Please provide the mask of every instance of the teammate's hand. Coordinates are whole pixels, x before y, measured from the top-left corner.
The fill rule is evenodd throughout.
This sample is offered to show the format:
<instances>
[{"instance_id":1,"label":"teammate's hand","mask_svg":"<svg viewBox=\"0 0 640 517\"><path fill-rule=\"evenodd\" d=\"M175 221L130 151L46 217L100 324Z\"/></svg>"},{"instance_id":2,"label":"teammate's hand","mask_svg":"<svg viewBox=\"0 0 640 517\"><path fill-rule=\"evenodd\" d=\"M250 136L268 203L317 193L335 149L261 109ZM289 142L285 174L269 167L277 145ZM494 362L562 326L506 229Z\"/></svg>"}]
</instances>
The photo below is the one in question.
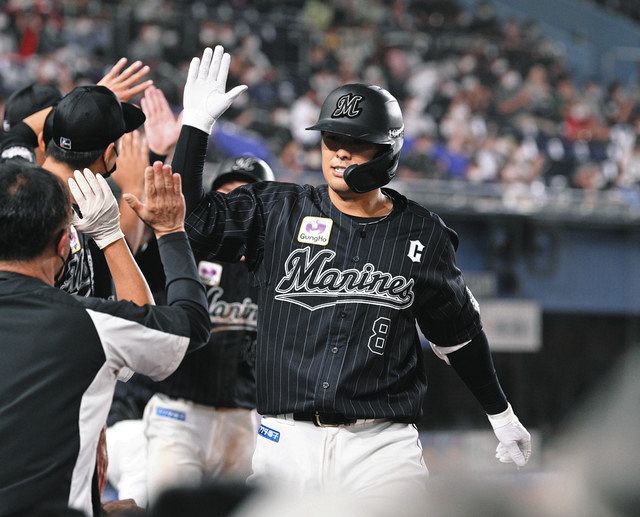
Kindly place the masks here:
<instances>
[{"instance_id":1,"label":"teammate's hand","mask_svg":"<svg viewBox=\"0 0 640 517\"><path fill-rule=\"evenodd\" d=\"M239 85L226 93L226 85L230 62L230 55L224 52L223 46L218 45L213 52L210 47L205 49L201 59L194 57L190 64L187 81L184 89L183 100L184 107L183 124L197 128L210 134L215 121L228 109L234 100L248 88L246 85Z\"/></svg>"},{"instance_id":2,"label":"teammate's hand","mask_svg":"<svg viewBox=\"0 0 640 517\"><path fill-rule=\"evenodd\" d=\"M136 95L142 92L153 83L152 79L140 82L150 71L150 67L145 65L140 61L136 61L124 70L123 69L127 62L127 58L122 57L97 84L108 88L115 93L121 102L127 101Z\"/></svg>"},{"instance_id":3,"label":"teammate's hand","mask_svg":"<svg viewBox=\"0 0 640 517\"><path fill-rule=\"evenodd\" d=\"M138 129L130 133L126 133L118 140L118 155L116 161L117 168L112 177L113 180L123 192L131 192L137 195L141 195L144 185L144 170L149 164L148 147L146 141Z\"/></svg>"},{"instance_id":4,"label":"teammate's hand","mask_svg":"<svg viewBox=\"0 0 640 517\"><path fill-rule=\"evenodd\" d=\"M125 237L120 227L120 216L117 202L106 180L100 175L95 175L86 167L83 172L76 170L73 178L69 178L68 183L72 195L80 209L81 217L74 213L73 224L77 230L93 238L101 250L110 244Z\"/></svg>"},{"instance_id":5,"label":"teammate's hand","mask_svg":"<svg viewBox=\"0 0 640 517\"><path fill-rule=\"evenodd\" d=\"M503 463L514 463L519 467L523 467L528 462L531 452L531 437L529 433L526 429L520 422L509 404L507 410L499 414L493 415L488 415L489 420L493 428L495 434L499 441L496 451L496 458Z\"/></svg>"},{"instance_id":6,"label":"teammate's hand","mask_svg":"<svg viewBox=\"0 0 640 517\"><path fill-rule=\"evenodd\" d=\"M128 193L123 194L125 200L141 219L153 229L157 239L165 235L184 230L185 209L185 202L181 187L181 178L179 174L172 174L171 165L163 165L161 161L156 161L153 165L146 168L144 175L145 203L141 202L135 195Z\"/></svg>"},{"instance_id":7,"label":"teammate's hand","mask_svg":"<svg viewBox=\"0 0 640 517\"><path fill-rule=\"evenodd\" d=\"M155 153L162 156L168 155L178 139L181 127L181 120L174 115L161 89L152 86L146 89L144 97L141 100L141 107L146 117L144 124L145 133L150 149Z\"/></svg>"},{"instance_id":8,"label":"teammate's hand","mask_svg":"<svg viewBox=\"0 0 640 517\"><path fill-rule=\"evenodd\" d=\"M126 133L118 140L118 155L116 161L117 166L116 173L111 176L122 193L128 192L142 198L144 190L144 170L149 164L149 151L145 140L140 131L136 130L130 133ZM145 225L137 216L125 201L121 198L119 205L121 216L121 226L132 253L136 253L142 245Z\"/></svg>"}]
</instances>

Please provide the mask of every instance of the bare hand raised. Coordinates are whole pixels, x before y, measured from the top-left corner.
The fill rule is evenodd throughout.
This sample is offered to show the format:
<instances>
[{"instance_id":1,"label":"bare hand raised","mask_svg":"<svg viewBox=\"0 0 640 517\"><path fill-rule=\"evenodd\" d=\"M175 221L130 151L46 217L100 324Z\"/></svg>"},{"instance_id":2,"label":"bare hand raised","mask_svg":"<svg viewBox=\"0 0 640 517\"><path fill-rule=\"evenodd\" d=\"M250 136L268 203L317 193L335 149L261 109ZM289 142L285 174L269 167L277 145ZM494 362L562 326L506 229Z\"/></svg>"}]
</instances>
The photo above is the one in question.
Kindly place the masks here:
<instances>
[{"instance_id":1,"label":"bare hand raised","mask_svg":"<svg viewBox=\"0 0 640 517\"><path fill-rule=\"evenodd\" d=\"M115 93L121 102L127 101L138 94L143 92L146 88L153 84L152 80L141 81L149 72L150 68L138 60L124 70L123 69L127 62L127 58L122 57L97 84L108 88Z\"/></svg>"},{"instance_id":2,"label":"bare hand raised","mask_svg":"<svg viewBox=\"0 0 640 517\"><path fill-rule=\"evenodd\" d=\"M172 174L171 165L164 165L157 160L153 165L146 168L144 176L145 204L141 202L136 196L130 193L125 193L124 197L129 206L135 211L139 218L151 227L158 239L165 235L176 232L184 231L185 207L185 201L182 193L181 178L179 174Z\"/></svg>"},{"instance_id":3,"label":"bare hand raised","mask_svg":"<svg viewBox=\"0 0 640 517\"><path fill-rule=\"evenodd\" d=\"M181 128L181 118L174 115L161 89L152 86L145 91L145 95L141 100L141 107L146 117L144 125L145 133L150 149L155 153L162 156L168 155L178 139Z\"/></svg>"}]
</instances>

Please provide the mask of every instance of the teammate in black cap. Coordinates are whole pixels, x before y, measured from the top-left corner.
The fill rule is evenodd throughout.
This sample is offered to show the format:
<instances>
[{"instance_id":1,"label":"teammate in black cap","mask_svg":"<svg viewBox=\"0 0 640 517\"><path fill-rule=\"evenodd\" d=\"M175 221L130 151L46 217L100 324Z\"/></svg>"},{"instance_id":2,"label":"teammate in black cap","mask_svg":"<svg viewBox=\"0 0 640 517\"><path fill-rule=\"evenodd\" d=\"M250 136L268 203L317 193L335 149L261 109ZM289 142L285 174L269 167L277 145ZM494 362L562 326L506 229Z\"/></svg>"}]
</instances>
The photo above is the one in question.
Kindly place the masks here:
<instances>
[{"instance_id":1,"label":"teammate in black cap","mask_svg":"<svg viewBox=\"0 0 640 517\"><path fill-rule=\"evenodd\" d=\"M215 121L246 87L239 86L227 93L225 87L230 57L219 47L193 60L185 88L183 126L173 163L175 171L183 171L188 210L188 233L195 251L226 260L237 260L243 255L257 289L259 311L256 356L257 411L263 415L253 461L254 476L266 482L284 482L299 491L340 487L372 499L423 487L427 474L415 425L426 389L426 379L416 321L440 357L451 364L486 411L498 439L497 459L524 465L530 455L530 437L513 412L498 382L477 305L454 261L458 236L436 215L385 186L394 176L403 139L403 119L396 99L381 87L358 84L345 85L332 92L323 104L318 122L311 129L322 131L322 170L326 185L317 187L266 182L244 186L227 195L203 192L200 177L208 135Z\"/></svg>"},{"instance_id":2,"label":"teammate in black cap","mask_svg":"<svg viewBox=\"0 0 640 517\"><path fill-rule=\"evenodd\" d=\"M132 131L144 123L145 117L140 109L128 103L121 103L112 91L103 86L82 86L74 89L59 102L50 118L51 132L43 167L65 181L74 176L74 170L90 169L93 173L107 177L115 171L117 153L115 143L124 134ZM99 250L89 251L90 241L79 227L79 232L63 275L57 286L68 292L85 296L111 297L111 279L105 268L96 268L96 261L103 262ZM109 243L101 243L94 238L100 249L105 249L104 257L108 260L115 260L129 270L137 267L123 239L117 239L116 245L106 250ZM109 264L111 273L122 271L116 264ZM120 288L119 298L128 298L131 292L128 288L125 295ZM119 282L115 284L116 290L124 285Z\"/></svg>"}]
</instances>

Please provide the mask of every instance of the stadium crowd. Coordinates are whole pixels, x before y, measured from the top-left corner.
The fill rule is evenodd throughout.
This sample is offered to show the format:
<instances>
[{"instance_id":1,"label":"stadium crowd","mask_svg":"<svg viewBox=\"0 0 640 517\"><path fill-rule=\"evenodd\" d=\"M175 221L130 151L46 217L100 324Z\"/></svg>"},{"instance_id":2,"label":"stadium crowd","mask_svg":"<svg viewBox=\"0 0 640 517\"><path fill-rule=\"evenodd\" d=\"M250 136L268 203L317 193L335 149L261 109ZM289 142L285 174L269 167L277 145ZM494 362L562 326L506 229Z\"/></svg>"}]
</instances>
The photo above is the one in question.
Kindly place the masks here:
<instances>
[{"instance_id":1,"label":"stadium crowd","mask_svg":"<svg viewBox=\"0 0 640 517\"><path fill-rule=\"evenodd\" d=\"M400 100L406 120L406 138L399 175L406 179L453 179L479 183L517 184L598 190L615 188L636 192L640 178L640 145L635 142L639 125L638 92L619 84L578 83L564 66L563 49L543 35L535 23L498 19L490 2L479 1L474 11L463 10L454 0L397 0L366 2L339 0L329 3L314 1L232 1L179 3L167 0L124 1L90 0L82 2L9 0L0 16L0 74L4 96L30 81L57 83L64 93L77 84L96 81L120 54L150 65L150 76L177 110L189 56L204 45L220 42L235 54L229 84L248 84L249 93L234 106L214 133L210 161L217 162L243 148L270 163L279 179L296 181L320 176L316 134L303 131L317 116L321 101L336 85L355 80L382 85Z\"/></svg>"}]
</instances>

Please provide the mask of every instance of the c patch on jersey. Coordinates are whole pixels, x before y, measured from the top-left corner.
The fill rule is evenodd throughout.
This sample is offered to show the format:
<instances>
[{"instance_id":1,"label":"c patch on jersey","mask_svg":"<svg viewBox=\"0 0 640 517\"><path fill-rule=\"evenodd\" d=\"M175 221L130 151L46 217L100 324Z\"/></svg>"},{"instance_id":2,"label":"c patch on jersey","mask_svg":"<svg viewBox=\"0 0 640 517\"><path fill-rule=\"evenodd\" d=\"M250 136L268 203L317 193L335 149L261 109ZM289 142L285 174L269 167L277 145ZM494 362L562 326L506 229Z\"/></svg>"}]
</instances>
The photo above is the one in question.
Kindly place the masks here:
<instances>
[{"instance_id":1,"label":"c patch on jersey","mask_svg":"<svg viewBox=\"0 0 640 517\"><path fill-rule=\"evenodd\" d=\"M300 226L297 238L298 242L305 244L311 244L325 246L329 243L329 240L333 223L332 219L312 216L304 217Z\"/></svg>"},{"instance_id":2,"label":"c patch on jersey","mask_svg":"<svg viewBox=\"0 0 640 517\"><path fill-rule=\"evenodd\" d=\"M425 247L419 240L411 240L410 243L409 251L406 256L413 262L420 262L422 258L423 251Z\"/></svg>"},{"instance_id":3,"label":"c patch on jersey","mask_svg":"<svg viewBox=\"0 0 640 517\"><path fill-rule=\"evenodd\" d=\"M280 439L280 432L261 424L258 430L258 434L262 437L277 443Z\"/></svg>"},{"instance_id":4,"label":"c patch on jersey","mask_svg":"<svg viewBox=\"0 0 640 517\"><path fill-rule=\"evenodd\" d=\"M222 270L223 268L221 264L205 261L200 261L198 265L198 271L201 281L206 285L215 287L220 285Z\"/></svg>"}]
</instances>

